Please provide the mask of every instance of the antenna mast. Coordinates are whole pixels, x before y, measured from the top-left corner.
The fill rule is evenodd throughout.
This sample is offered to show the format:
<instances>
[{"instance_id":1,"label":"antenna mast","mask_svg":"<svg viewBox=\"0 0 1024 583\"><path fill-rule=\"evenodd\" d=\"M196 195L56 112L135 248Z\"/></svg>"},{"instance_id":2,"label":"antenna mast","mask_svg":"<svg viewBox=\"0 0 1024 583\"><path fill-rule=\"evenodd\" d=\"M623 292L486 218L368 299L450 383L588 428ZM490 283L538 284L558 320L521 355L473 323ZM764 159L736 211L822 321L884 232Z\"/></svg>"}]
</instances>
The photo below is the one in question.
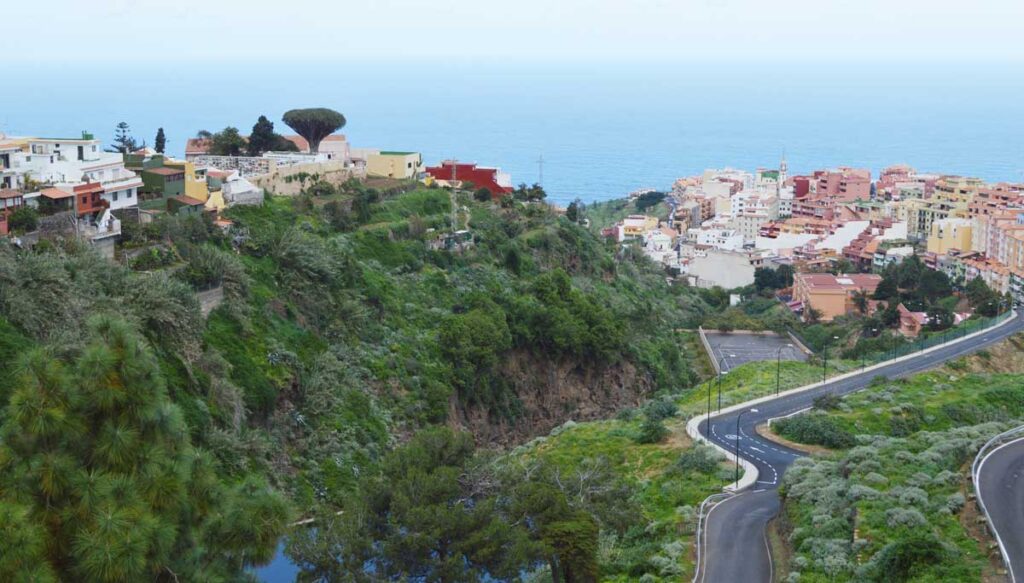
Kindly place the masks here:
<instances>
[{"instance_id":1,"label":"antenna mast","mask_svg":"<svg viewBox=\"0 0 1024 583\"><path fill-rule=\"evenodd\" d=\"M453 158L452 161L452 175L451 192L450 196L451 200L451 229L453 236L457 229L457 201L456 186L457 164L457 159Z\"/></svg>"}]
</instances>

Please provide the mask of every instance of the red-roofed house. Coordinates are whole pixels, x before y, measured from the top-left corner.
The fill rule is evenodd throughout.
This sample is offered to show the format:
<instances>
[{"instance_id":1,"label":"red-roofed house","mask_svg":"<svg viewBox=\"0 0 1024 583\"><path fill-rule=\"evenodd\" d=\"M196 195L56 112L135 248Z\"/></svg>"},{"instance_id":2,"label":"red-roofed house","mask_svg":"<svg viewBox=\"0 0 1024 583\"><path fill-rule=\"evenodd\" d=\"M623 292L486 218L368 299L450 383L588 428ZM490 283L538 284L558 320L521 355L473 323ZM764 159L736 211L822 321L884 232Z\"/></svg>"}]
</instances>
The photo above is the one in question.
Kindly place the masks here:
<instances>
[{"instance_id":1,"label":"red-roofed house","mask_svg":"<svg viewBox=\"0 0 1024 583\"><path fill-rule=\"evenodd\" d=\"M207 155L212 144L212 140L208 138L189 138L186 144L185 156L187 161L191 161L198 156Z\"/></svg>"}]
</instances>

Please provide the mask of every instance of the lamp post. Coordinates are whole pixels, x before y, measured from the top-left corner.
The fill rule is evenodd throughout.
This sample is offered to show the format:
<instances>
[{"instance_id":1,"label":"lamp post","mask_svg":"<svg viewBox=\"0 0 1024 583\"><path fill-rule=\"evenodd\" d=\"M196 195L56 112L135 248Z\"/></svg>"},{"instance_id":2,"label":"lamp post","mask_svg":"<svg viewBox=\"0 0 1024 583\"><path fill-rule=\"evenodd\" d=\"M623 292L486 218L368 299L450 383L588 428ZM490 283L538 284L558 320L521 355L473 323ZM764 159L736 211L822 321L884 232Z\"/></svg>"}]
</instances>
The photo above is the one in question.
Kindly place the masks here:
<instances>
[{"instance_id":1,"label":"lamp post","mask_svg":"<svg viewBox=\"0 0 1024 583\"><path fill-rule=\"evenodd\" d=\"M708 380L707 387L707 429L710 440L711 425L710 427L711 399L711 395L714 377Z\"/></svg>"},{"instance_id":2,"label":"lamp post","mask_svg":"<svg viewBox=\"0 0 1024 583\"><path fill-rule=\"evenodd\" d=\"M737 416L736 426L735 443L735 481L738 485L739 479L739 469L740 465L739 456L740 426L740 421L744 413L748 411L741 411ZM753 408L748 412L757 413L759 409Z\"/></svg>"},{"instance_id":3,"label":"lamp post","mask_svg":"<svg viewBox=\"0 0 1024 583\"><path fill-rule=\"evenodd\" d=\"M825 383L827 376L827 370L828 348L830 344L827 340L823 350L823 371L822 382ZM832 336L833 340L837 340L840 338L837 336Z\"/></svg>"},{"instance_id":4,"label":"lamp post","mask_svg":"<svg viewBox=\"0 0 1024 583\"><path fill-rule=\"evenodd\" d=\"M722 366L726 358L735 358L736 354L730 354L722 357L718 362L718 406L717 408L719 412L721 411L722 401L721 385L722 381L722 375L728 373L728 371L723 371Z\"/></svg>"},{"instance_id":5,"label":"lamp post","mask_svg":"<svg viewBox=\"0 0 1024 583\"><path fill-rule=\"evenodd\" d=\"M783 349L788 348L793 348L793 344L788 342L785 346L779 347L777 354L777 379L776 396L778 396L780 392L780 386L781 364L781 353Z\"/></svg>"}]
</instances>

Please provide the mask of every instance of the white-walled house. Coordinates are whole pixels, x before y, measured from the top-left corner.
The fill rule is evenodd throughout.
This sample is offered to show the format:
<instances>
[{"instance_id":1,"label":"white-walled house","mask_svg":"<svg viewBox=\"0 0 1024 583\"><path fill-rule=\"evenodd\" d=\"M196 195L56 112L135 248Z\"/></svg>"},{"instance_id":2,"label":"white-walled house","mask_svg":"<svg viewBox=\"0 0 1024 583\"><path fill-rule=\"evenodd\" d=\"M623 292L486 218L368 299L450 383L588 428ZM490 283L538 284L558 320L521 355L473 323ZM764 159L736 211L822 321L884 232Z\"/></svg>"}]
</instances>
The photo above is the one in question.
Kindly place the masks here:
<instances>
[{"instance_id":1,"label":"white-walled house","mask_svg":"<svg viewBox=\"0 0 1024 583\"><path fill-rule=\"evenodd\" d=\"M123 154L102 151L101 141L85 131L80 138L40 138L34 137L18 138L19 147L17 151L6 153L12 171L39 182L57 185L75 185L87 182L99 182L103 187L102 199L106 201L112 211L137 205L138 191L143 185L141 178L133 172L125 168Z\"/></svg>"}]
</instances>

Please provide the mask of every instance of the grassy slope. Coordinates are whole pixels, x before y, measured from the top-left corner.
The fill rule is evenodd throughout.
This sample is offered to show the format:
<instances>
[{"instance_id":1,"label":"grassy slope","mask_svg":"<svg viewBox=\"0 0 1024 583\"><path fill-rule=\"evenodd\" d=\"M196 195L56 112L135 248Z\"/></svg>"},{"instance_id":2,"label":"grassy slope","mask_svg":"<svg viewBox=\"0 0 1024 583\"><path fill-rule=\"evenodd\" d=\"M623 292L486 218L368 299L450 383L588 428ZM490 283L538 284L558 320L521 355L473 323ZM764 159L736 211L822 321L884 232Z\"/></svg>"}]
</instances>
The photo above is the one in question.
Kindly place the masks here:
<instances>
[{"instance_id":1,"label":"grassy slope","mask_svg":"<svg viewBox=\"0 0 1024 583\"><path fill-rule=\"evenodd\" d=\"M871 572L886 546L929 533L937 537L948 553L943 558L918 565L909 580L922 581L978 581L989 564L984 548L969 533L970 521L961 515L959 506L970 489L966 479L973 453L988 437L1024 418L1024 375L1018 372L980 373L994 357L985 352L903 381L883 383L844 398L838 409L826 413L837 426L858 436L859 445L818 459L801 461L786 477L790 494L784 517L794 529L790 540L797 556L791 567L801 573L801 581L845 580ZM926 523L901 525L892 514L911 510L920 513ZM1019 338L997 347L1001 357L1020 360ZM858 541L853 547L842 544L829 548L826 539L851 537L856 527ZM823 493L820 487L825 484L834 491ZM852 522L836 518L854 515Z\"/></svg>"},{"instance_id":2,"label":"grassy slope","mask_svg":"<svg viewBox=\"0 0 1024 583\"><path fill-rule=\"evenodd\" d=\"M684 431L687 419L706 410L706 383L683 392L676 399L681 412L666 423L671 435L661 444L638 444L634 438L640 424L637 416L622 415L617 419L598 422L570 424L517 450L515 455L547 457L568 471L574 471L586 458L605 458L617 474L631 484L634 499L639 505L647 522L634 537L605 542L602 559L603 579L613 581L632 581L645 574L655 576L654 580L677 581L692 575L693 511L705 497L720 490L733 479L732 466L723 462L717 475L673 471L673 466L682 454L695 447ZM775 392L776 362L757 362L743 365L726 375L722 384L723 406ZM820 379L821 367L805 363L783 362L780 387L784 390L812 383ZM830 363L830 375L846 372L852 364L841 362L834 371ZM672 553L680 541L684 552L678 555ZM717 405L717 383L714 383L713 406ZM665 566L666 561L673 563L677 570L673 571Z\"/></svg>"},{"instance_id":3,"label":"grassy slope","mask_svg":"<svg viewBox=\"0 0 1024 583\"><path fill-rule=\"evenodd\" d=\"M635 204L625 199L615 199L589 205L586 210L586 216L590 221L591 229L595 231L611 226L631 214L645 214L651 216L666 217L669 209L667 203L661 202L641 212L637 210Z\"/></svg>"}]
</instances>

